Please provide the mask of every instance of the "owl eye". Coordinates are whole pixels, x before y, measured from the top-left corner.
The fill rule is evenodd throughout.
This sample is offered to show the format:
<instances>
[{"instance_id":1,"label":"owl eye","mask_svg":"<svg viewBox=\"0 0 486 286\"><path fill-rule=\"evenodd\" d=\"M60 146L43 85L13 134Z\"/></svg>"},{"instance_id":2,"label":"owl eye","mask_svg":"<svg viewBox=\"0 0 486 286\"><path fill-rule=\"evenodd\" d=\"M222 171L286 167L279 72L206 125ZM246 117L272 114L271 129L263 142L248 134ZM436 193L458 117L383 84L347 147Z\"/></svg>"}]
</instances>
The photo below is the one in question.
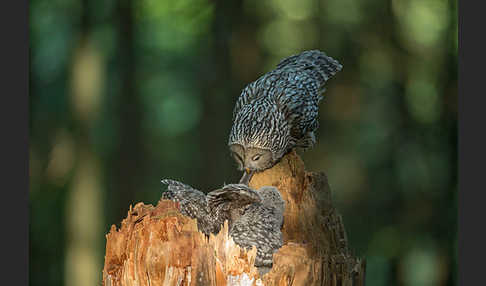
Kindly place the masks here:
<instances>
[{"instance_id":1,"label":"owl eye","mask_svg":"<svg viewBox=\"0 0 486 286\"><path fill-rule=\"evenodd\" d=\"M261 155L256 155L251 159L254 161L260 160L259 159Z\"/></svg>"}]
</instances>

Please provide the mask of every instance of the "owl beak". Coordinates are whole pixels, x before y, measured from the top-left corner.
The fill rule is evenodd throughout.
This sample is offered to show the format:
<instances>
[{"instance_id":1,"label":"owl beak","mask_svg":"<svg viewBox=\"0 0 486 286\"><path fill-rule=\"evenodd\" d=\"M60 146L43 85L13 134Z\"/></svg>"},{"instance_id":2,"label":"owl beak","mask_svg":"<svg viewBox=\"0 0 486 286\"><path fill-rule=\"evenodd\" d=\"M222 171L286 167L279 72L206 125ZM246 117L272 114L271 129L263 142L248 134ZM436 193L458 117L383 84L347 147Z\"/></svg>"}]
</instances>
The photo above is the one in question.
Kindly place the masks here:
<instances>
[{"instance_id":1,"label":"owl beak","mask_svg":"<svg viewBox=\"0 0 486 286\"><path fill-rule=\"evenodd\" d=\"M253 175L254 171L252 171L248 168L245 168L245 172L244 172L242 177L241 178L239 183L242 184L244 184L248 186L249 182L251 179Z\"/></svg>"}]
</instances>

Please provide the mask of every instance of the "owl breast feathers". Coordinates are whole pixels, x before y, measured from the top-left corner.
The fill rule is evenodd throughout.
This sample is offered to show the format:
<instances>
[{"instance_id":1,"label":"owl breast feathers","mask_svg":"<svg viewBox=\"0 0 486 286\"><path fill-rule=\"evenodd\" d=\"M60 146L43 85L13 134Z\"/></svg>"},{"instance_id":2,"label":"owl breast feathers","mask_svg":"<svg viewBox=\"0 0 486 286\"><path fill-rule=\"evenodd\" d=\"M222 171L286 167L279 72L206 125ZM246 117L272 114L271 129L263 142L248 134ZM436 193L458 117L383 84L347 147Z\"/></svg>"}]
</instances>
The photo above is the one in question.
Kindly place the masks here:
<instances>
[{"instance_id":1,"label":"owl breast feathers","mask_svg":"<svg viewBox=\"0 0 486 286\"><path fill-rule=\"evenodd\" d=\"M228 142L228 146L239 149L257 148L263 150L268 150L271 154L271 162L264 163L251 166L240 152L236 151L241 169L249 168L255 170L261 170L270 167L291 149L295 147L309 148L315 144L315 132L319 126L318 119L318 105L322 98L322 94L325 90L324 86L327 80L337 72L342 69L342 65L332 58L317 50L303 52L287 58L281 61L274 70L267 73L245 87L238 98L233 111L233 123Z\"/></svg>"},{"instance_id":2,"label":"owl breast feathers","mask_svg":"<svg viewBox=\"0 0 486 286\"><path fill-rule=\"evenodd\" d=\"M244 184L229 184L206 195L188 185L172 180L165 179L161 182L168 185L168 189L163 193L162 198L180 202L181 213L197 220L198 228L207 235L211 233L217 234L226 219L229 223L229 234L238 245L246 249L256 246L257 250L257 256L255 262L256 267L271 267L273 255L283 244L281 228L283 224L283 214L285 207L285 203L276 187L263 187L255 191Z\"/></svg>"}]
</instances>

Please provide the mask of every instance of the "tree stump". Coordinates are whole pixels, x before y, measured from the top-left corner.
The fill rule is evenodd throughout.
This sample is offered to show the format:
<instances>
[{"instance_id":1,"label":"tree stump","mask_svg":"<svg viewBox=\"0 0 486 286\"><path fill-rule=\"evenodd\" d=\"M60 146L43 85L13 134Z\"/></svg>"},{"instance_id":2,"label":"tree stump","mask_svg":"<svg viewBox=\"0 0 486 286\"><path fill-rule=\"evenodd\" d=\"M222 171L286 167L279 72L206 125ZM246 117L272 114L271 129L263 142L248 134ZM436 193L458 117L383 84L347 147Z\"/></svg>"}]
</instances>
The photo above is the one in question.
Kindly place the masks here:
<instances>
[{"instance_id":1,"label":"tree stump","mask_svg":"<svg viewBox=\"0 0 486 286\"><path fill-rule=\"evenodd\" d=\"M256 248L247 251L239 248L228 235L228 226L226 222L218 234L207 237L197 229L197 224L195 220L180 214L177 203L161 199L156 207L139 203L128 211L127 218L123 220L119 230L113 224L107 236L105 262L103 272L103 286L164 285L331 285L364 285L365 277L365 260L350 255L345 229L341 217L332 205L329 185L324 173L306 172L303 161L295 152L291 152L272 168L254 175L249 185L256 189L262 186L274 186L278 188L286 203L284 218L283 233L284 245L274 254L272 270L261 277L257 268L253 265L256 255Z\"/></svg>"}]
</instances>

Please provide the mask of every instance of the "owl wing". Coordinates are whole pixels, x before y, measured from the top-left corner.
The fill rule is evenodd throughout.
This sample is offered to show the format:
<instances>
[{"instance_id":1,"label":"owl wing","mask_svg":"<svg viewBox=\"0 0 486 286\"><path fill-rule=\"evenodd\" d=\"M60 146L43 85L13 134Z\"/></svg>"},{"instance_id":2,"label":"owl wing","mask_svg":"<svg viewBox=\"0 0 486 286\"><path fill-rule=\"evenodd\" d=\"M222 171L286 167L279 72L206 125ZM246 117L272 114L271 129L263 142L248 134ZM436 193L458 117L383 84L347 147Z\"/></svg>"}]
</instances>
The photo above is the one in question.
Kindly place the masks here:
<instances>
[{"instance_id":1,"label":"owl wing","mask_svg":"<svg viewBox=\"0 0 486 286\"><path fill-rule=\"evenodd\" d=\"M226 210L241 208L247 205L258 202L262 202L262 199L258 193L247 186L243 184L229 184L220 189L208 193L207 198L207 203L210 210L218 209L222 208Z\"/></svg>"},{"instance_id":2,"label":"owl wing","mask_svg":"<svg viewBox=\"0 0 486 286\"><path fill-rule=\"evenodd\" d=\"M299 56L297 55L283 60L278 64L276 69L267 73L263 75L253 82L247 85L242 91L236 102L233 112L233 119L234 121L236 116L243 106L253 101L263 97L269 97L274 96L276 91L275 88L281 84L281 76L280 69L286 65L282 65L283 62L286 61L292 62L292 58Z\"/></svg>"},{"instance_id":3,"label":"owl wing","mask_svg":"<svg viewBox=\"0 0 486 286\"><path fill-rule=\"evenodd\" d=\"M297 87L302 89L306 89L307 93L312 97L318 98L323 91L324 85L332 76L342 69L342 65L336 60L317 50L312 50L310 51L306 51L282 60L274 71L281 74L279 78L283 81L294 82Z\"/></svg>"},{"instance_id":4,"label":"owl wing","mask_svg":"<svg viewBox=\"0 0 486 286\"><path fill-rule=\"evenodd\" d=\"M319 51L313 49L285 59L280 62L274 72L279 74L279 83L277 86L282 89L275 93L275 97L290 125L290 132L291 136L297 139L301 139L309 132L316 130L319 126L318 116L319 107L319 103L323 98L322 94L325 90L324 85L332 76L342 69L342 65L334 59Z\"/></svg>"},{"instance_id":5,"label":"owl wing","mask_svg":"<svg viewBox=\"0 0 486 286\"><path fill-rule=\"evenodd\" d=\"M162 198L171 200L179 202L181 205L181 211L185 212L186 215L193 217L197 216L201 211L206 211L206 197L204 193L190 186L180 182L173 180L165 179L160 181L167 185L168 189L162 194Z\"/></svg>"},{"instance_id":6,"label":"owl wing","mask_svg":"<svg viewBox=\"0 0 486 286\"><path fill-rule=\"evenodd\" d=\"M283 108L282 108L291 126L291 135L295 138L300 138L308 132L316 130L318 126L318 104L323 98L322 94L325 90L324 85L332 76L342 69L342 65L332 58L317 50L303 52L303 53L282 60L277 66L276 73L279 73L279 86L282 90L276 93L276 99Z\"/></svg>"},{"instance_id":7,"label":"owl wing","mask_svg":"<svg viewBox=\"0 0 486 286\"><path fill-rule=\"evenodd\" d=\"M243 106L254 100L263 96L265 94L260 92L262 90L261 88L262 84L265 80L265 74L255 81L247 85L242 91L235 104L235 106L233 110L233 120L235 120L236 116Z\"/></svg>"},{"instance_id":8,"label":"owl wing","mask_svg":"<svg viewBox=\"0 0 486 286\"><path fill-rule=\"evenodd\" d=\"M318 103L323 98L321 94L325 91L324 84L336 73L342 69L342 65L332 58L317 50L303 52L299 54L283 59L274 70L265 74L255 81L249 84L244 88L235 105L233 112L233 120L235 120L237 114L243 106L262 97L273 98L285 114L287 120L291 125L291 135L295 138L299 138L309 131L317 130L318 124L317 118L318 110Z\"/></svg>"},{"instance_id":9,"label":"owl wing","mask_svg":"<svg viewBox=\"0 0 486 286\"><path fill-rule=\"evenodd\" d=\"M207 208L206 197L204 193L188 185L174 180L164 179L160 181L169 187L162 194L162 198L174 201L180 203L180 212L184 215L197 219L199 229L207 235L212 232L216 232L219 228L219 225L215 225L211 216Z\"/></svg>"}]
</instances>

